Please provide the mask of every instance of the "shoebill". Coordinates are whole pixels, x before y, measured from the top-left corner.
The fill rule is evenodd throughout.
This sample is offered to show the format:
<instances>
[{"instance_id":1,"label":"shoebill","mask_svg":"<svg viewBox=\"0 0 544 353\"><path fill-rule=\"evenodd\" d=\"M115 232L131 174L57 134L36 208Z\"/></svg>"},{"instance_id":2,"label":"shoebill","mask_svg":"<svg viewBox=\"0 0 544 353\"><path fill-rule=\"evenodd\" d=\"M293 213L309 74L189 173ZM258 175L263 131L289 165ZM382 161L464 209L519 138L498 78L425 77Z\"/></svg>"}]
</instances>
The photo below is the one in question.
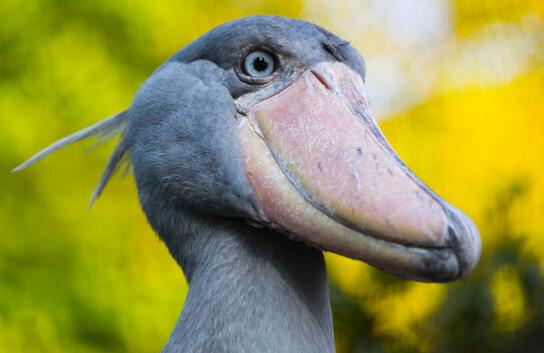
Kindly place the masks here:
<instances>
[{"instance_id":1,"label":"shoebill","mask_svg":"<svg viewBox=\"0 0 544 353\"><path fill-rule=\"evenodd\" d=\"M375 123L365 89L365 64L362 57L348 42L312 23L279 17L257 16L233 21L217 27L174 54L145 81L127 110L58 141L15 169L19 171L61 147L91 136L120 134L120 140L91 199L98 197L124 156L130 160L141 206L150 224L184 272L190 287L183 310L162 352L335 352L328 283L323 250L369 263L378 268L416 281L447 282L467 276L478 262L481 246L477 228L467 216L433 192L399 159Z\"/></svg>"}]
</instances>

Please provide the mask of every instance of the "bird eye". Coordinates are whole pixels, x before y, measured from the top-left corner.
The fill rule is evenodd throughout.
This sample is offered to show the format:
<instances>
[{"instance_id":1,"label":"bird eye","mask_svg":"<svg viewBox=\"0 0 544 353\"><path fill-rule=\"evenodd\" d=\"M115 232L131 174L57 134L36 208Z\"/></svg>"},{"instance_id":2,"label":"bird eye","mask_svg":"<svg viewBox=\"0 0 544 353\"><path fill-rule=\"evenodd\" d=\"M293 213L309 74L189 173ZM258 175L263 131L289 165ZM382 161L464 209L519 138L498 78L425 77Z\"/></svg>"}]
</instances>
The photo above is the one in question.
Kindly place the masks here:
<instances>
[{"instance_id":1,"label":"bird eye","mask_svg":"<svg viewBox=\"0 0 544 353\"><path fill-rule=\"evenodd\" d=\"M275 57L271 54L267 52L261 50L257 50L248 54L245 58L243 64L243 68L245 73L250 76L256 78L262 78L266 77L270 75L275 71L276 61Z\"/></svg>"}]
</instances>

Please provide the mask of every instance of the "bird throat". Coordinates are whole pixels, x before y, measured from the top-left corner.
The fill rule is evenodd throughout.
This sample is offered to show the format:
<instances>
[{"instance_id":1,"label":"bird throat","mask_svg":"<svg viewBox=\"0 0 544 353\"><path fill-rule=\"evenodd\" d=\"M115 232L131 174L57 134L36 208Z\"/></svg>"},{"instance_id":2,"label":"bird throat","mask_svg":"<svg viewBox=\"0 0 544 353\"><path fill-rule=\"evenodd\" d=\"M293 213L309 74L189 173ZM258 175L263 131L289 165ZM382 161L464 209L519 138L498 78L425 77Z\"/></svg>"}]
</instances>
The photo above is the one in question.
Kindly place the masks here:
<instances>
[{"instance_id":1,"label":"bird throat","mask_svg":"<svg viewBox=\"0 0 544 353\"><path fill-rule=\"evenodd\" d=\"M334 344L329 291L324 258L322 252L267 229L252 227L238 220L211 220L207 217L191 214L183 218L184 225L164 236L165 229L159 229L159 233L182 268L190 286L181 315L163 352L277 352L313 353L322 352L334 352Z\"/></svg>"}]
</instances>

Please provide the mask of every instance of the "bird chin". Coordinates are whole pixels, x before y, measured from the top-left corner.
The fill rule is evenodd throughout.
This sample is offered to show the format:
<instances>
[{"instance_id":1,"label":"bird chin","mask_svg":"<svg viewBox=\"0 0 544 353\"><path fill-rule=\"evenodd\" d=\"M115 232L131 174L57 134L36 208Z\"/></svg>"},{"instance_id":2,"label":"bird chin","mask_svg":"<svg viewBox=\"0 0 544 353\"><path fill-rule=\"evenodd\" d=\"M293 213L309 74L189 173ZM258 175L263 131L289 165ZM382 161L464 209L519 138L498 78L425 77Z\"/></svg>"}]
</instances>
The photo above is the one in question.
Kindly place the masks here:
<instances>
[{"instance_id":1,"label":"bird chin","mask_svg":"<svg viewBox=\"0 0 544 353\"><path fill-rule=\"evenodd\" d=\"M451 281L467 275L475 266L480 256L480 241L476 227L463 213L446 203L419 180L397 156L383 136L371 114L362 78L341 62L319 64L306 70L288 86L269 98L263 99L239 117L239 136L243 150L246 176L255 194L262 221L314 246L366 262L377 267L415 280L439 282Z\"/></svg>"}]
</instances>

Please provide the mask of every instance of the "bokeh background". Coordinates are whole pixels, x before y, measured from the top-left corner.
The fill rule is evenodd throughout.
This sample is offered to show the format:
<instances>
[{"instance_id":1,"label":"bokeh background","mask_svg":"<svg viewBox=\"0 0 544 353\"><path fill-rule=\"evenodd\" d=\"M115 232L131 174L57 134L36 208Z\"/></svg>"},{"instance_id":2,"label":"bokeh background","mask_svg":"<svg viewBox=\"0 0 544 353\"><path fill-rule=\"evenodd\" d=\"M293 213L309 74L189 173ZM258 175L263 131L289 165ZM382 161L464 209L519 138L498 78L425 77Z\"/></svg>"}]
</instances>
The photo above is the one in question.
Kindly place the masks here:
<instances>
[{"instance_id":1,"label":"bokeh background","mask_svg":"<svg viewBox=\"0 0 544 353\"><path fill-rule=\"evenodd\" d=\"M0 352L160 352L180 312L188 288L179 269L143 219L131 177L115 178L90 212L86 204L113 145L99 146L86 153L93 143L71 147L16 175L8 171L41 147L65 135L128 107L140 83L163 61L185 44L224 21L252 14L273 14L311 20L348 39L365 56L368 68L368 84L373 106L388 139L410 167L441 195L467 212L478 223L483 239L482 261L469 279L446 285L426 284L404 281L354 261L328 254L335 318L335 331L338 352L544 352L544 3L540 0L420 0L312 1L278 0L168 1L124 0L118 1L4 0L0 2L0 338Z\"/></svg>"}]
</instances>

